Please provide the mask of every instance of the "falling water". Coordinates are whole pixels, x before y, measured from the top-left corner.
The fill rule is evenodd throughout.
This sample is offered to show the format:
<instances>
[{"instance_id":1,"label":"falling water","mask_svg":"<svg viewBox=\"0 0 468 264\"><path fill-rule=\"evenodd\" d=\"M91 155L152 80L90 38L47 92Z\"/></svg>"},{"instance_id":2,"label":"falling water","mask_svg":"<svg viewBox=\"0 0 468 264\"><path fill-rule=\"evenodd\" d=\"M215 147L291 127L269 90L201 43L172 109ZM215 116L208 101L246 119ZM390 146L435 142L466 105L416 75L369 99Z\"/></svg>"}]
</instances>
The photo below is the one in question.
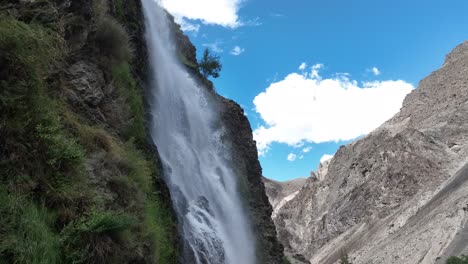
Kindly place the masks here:
<instances>
[{"instance_id":1,"label":"falling water","mask_svg":"<svg viewBox=\"0 0 468 264\"><path fill-rule=\"evenodd\" d=\"M166 14L154 0L142 0L146 22L146 36L150 58L152 82L152 137L158 148L162 161L166 180L168 184L175 209L179 219L184 244L182 258L182 263L213 264L255 264L255 249L250 227L237 190L236 178L228 161L227 152L221 142L223 132L219 123L219 117L205 88L198 86L177 60L176 51L171 36L171 27Z\"/></svg>"}]
</instances>

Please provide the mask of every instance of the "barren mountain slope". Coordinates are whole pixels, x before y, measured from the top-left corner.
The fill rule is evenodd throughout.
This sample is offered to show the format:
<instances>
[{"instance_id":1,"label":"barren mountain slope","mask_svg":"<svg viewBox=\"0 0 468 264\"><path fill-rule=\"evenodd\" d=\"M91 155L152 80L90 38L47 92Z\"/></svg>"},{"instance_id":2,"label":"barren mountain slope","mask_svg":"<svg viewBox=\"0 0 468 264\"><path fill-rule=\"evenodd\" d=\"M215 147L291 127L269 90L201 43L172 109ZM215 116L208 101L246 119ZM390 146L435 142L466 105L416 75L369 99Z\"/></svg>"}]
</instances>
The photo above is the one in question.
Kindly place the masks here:
<instances>
[{"instance_id":1,"label":"barren mountain slope","mask_svg":"<svg viewBox=\"0 0 468 264\"><path fill-rule=\"evenodd\" d=\"M442 67L420 82L419 87L406 97L400 112L380 127L365 137L351 144L341 147L330 162L327 174L318 181L310 179L295 197L281 208L275 219L279 237L289 254L302 254L313 263L336 263L343 252L349 253L352 263L434 263L439 256L442 260L448 255L457 255L465 252L468 238L463 229L467 221L468 187L466 163L468 150L468 43L464 42L450 53Z\"/></svg>"},{"instance_id":2,"label":"barren mountain slope","mask_svg":"<svg viewBox=\"0 0 468 264\"><path fill-rule=\"evenodd\" d=\"M288 181L282 182L277 181L262 177L262 180L265 186L265 191L268 197L270 204L272 205L273 211L272 217L274 218L279 209L288 201L294 198L294 197L299 191L306 182L307 178L299 178Z\"/></svg>"}]
</instances>

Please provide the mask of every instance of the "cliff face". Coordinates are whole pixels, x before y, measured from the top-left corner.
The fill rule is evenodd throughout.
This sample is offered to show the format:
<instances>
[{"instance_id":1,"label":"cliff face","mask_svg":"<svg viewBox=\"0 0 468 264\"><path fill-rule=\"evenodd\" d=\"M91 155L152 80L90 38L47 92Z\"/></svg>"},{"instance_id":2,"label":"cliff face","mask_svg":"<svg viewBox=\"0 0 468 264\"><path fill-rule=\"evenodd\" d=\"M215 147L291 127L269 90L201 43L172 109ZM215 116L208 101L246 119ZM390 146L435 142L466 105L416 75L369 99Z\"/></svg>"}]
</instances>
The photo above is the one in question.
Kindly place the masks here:
<instances>
[{"instance_id":1,"label":"cliff face","mask_svg":"<svg viewBox=\"0 0 468 264\"><path fill-rule=\"evenodd\" d=\"M222 120L227 130L227 136L226 143L230 145L232 149L232 157L236 172L239 177L241 191L246 199L247 207L250 214L253 229L257 238L257 247L258 263L272 264L277 263L283 263L283 247L277 240L275 227L271 218L272 208L265 193L265 189L262 180L262 170L258 158L257 150L250 125L241 107L236 103L230 100L220 97L217 98L220 99Z\"/></svg>"},{"instance_id":2,"label":"cliff face","mask_svg":"<svg viewBox=\"0 0 468 264\"><path fill-rule=\"evenodd\" d=\"M272 220L276 219L276 215L284 204L293 199L295 196L303 186L307 180L307 178L300 178L284 182L280 182L276 181L263 177L262 180L264 184L266 193L270 203L273 208Z\"/></svg>"},{"instance_id":3,"label":"cliff face","mask_svg":"<svg viewBox=\"0 0 468 264\"><path fill-rule=\"evenodd\" d=\"M299 253L307 257L313 263L336 263L342 254L349 254L352 263L434 263L438 257L441 264L448 255L466 254L466 244L463 239L466 235L465 224L468 219L466 207L468 200L468 176L466 167L468 148L467 142L468 134L468 43L464 42L448 55L443 66L420 82L419 87L406 97L400 112L380 127L365 137L351 144L341 147L329 164L328 171L319 181L310 178L296 196L282 207L275 220L280 239L289 254Z\"/></svg>"},{"instance_id":4,"label":"cliff face","mask_svg":"<svg viewBox=\"0 0 468 264\"><path fill-rule=\"evenodd\" d=\"M143 96L146 78L146 52L143 35L143 19L139 1L101 0L71 1L0 1L0 227L0 263L177 263L177 231L168 193L159 171L160 166L156 149L147 141Z\"/></svg>"}]
</instances>

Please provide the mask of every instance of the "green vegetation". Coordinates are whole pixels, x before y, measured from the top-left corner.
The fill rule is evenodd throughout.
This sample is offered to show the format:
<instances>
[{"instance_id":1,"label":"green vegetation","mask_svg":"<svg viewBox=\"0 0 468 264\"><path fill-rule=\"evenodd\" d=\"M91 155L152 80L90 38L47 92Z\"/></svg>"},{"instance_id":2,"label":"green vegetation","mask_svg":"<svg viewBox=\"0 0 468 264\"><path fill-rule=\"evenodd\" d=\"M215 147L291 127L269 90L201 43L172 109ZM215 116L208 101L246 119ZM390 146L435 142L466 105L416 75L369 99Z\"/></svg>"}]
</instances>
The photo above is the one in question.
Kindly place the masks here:
<instances>
[{"instance_id":1,"label":"green vegetation","mask_svg":"<svg viewBox=\"0 0 468 264\"><path fill-rule=\"evenodd\" d=\"M100 53L110 60L115 63L121 63L125 61L129 61L132 57L133 52L130 43L130 39L124 27L118 22L113 18L108 16L104 16L98 20L96 27L95 39L96 45Z\"/></svg>"},{"instance_id":2,"label":"green vegetation","mask_svg":"<svg viewBox=\"0 0 468 264\"><path fill-rule=\"evenodd\" d=\"M154 248L156 263L175 263L178 258L178 254L174 246L174 242L169 239L173 234L168 233L170 229L175 230L176 228L175 224L171 218L171 209L168 205L164 205L158 200L157 196L153 194L148 196L145 208L146 215L145 220L146 231L154 242L153 246Z\"/></svg>"},{"instance_id":3,"label":"green vegetation","mask_svg":"<svg viewBox=\"0 0 468 264\"><path fill-rule=\"evenodd\" d=\"M219 77L219 72L221 71L222 67L219 56L215 55L212 54L209 49L205 49L202 59L198 62L200 69L202 75L206 78L211 75L214 79L215 78Z\"/></svg>"},{"instance_id":4,"label":"green vegetation","mask_svg":"<svg viewBox=\"0 0 468 264\"><path fill-rule=\"evenodd\" d=\"M468 256L463 255L459 257L453 256L447 259L446 264L468 264Z\"/></svg>"},{"instance_id":5,"label":"green vegetation","mask_svg":"<svg viewBox=\"0 0 468 264\"><path fill-rule=\"evenodd\" d=\"M114 79L114 82L124 100L129 105L132 119L125 133L128 139L133 138L139 145L145 144L146 140L146 134L144 122L144 109L142 96L141 91L138 86L132 75L129 64L126 61L113 67L112 71L112 75Z\"/></svg>"},{"instance_id":6,"label":"green vegetation","mask_svg":"<svg viewBox=\"0 0 468 264\"><path fill-rule=\"evenodd\" d=\"M349 258L348 254L347 254L344 250L341 254L339 262L339 264L352 264L352 263Z\"/></svg>"},{"instance_id":7,"label":"green vegetation","mask_svg":"<svg viewBox=\"0 0 468 264\"><path fill-rule=\"evenodd\" d=\"M65 43L63 30L67 15L60 12L54 1L40 0L30 4L20 4L17 18L0 13L0 100L0 216L0 263L37 264L74 263L176 263L177 257L175 226L169 200L157 187L157 182L161 181L155 155L150 152L146 142L144 111L142 92L132 70L132 50L129 37L123 26L125 17L138 19L124 14L128 11L120 6L120 24L107 13L106 1L94 0L92 22L76 16L68 22L89 28L90 33L83 51L69 52L67 48L74 43ZM127 125L126 131L120 131L104 121L97 122L64 99L69 85L65 70L72 62L81 59L94 61L104 73L106 84L116 86L116 96L105 100L117 100L123 109L128 109L128 113L121 117Z\"/></svg>"},{"instance_id":8,"label":"green vegetation","mask_svg":"<svg viewBox=\"0 0 468 264\"><path fill-rule=\"evenodd\" d=\"M91 214L82 218L79 221L72 223L63 229L61 236L61 242L64 254L65 262L70 263L113 263L122 261L122 257L119 252L115 252L114 244L122 237L123 232L136 223L135 219L125 214L120 214L109 212L91 212Z\"/></svg>"},{"instance_id":9,"label":"green vegetation","mask_svg":"<svg viewBox=\"0 0 468 264\"><path fill-rule=\"evenodd\" d=\"M181 63L188 67L192 69L197 69L197 64L194 63L189 61L185 55L180 52L178 52L178 58Z\"/></svg>"},{"instance_id":10,"label":"green vegetation","mask_svg":"<svg viewBox=\"0 0 468 264\"><path fill-rule=\"evenodd\" d=\"M53 231L51 227L55 219L55 215L42 206L37 206L30 201L25 197L12 193L8 193L2 186L0 189L0 236L0 263L7 263L30 264L51 264L60 263L59 258L60 254L58 237Z\"/></svg>"}]
</instances>

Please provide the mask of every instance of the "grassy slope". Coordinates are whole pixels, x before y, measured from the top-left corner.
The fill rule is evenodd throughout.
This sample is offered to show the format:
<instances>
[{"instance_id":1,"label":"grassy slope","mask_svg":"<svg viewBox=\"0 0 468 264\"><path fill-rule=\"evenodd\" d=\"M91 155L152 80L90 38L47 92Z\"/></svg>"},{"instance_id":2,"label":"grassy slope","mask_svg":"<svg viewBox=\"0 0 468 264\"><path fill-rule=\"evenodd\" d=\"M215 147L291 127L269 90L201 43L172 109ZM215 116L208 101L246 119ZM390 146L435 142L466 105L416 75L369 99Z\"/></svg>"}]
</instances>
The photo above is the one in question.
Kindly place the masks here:
<instances>
[{"instance_id":1,"label":"grassy slope","mask_svg":"<svg viewBox=\"0 0 468 264\"><path fill-rule=\"evenodd\" d=\"M92 18L81 26L90 28L90 36L82 50L70 50L71 43L67 43L63 29L70 23L82 23L83 18L75 14L72 20L52 1L43 1L8 9L17 9L20 15L10 16L11 12L1 12L0 20L0 126L0 263L175 263L177 258L175 225L167 196L162 195L159 189L161 180L156 157L146 143L142 91L131 68L135 60L131 57L130 39L120 25L126 21L122 16L120 23L108 13L105 2L82 3L92 8ZM116 86L119 98L130 112L125 131L115 131L110 124L94 122L78 111L62 95L61 70L81 56L85 51L100 62L100 69L109 76L107 82ZM110 53L98 52L103 44L98 34L110 34L114 37L115 50ZM89 164L96 161L97 157L102 167L93 167L108 177L102 181L90 178ZM114 27L100 27L103 20ZM11 4L2 2L2 11L6 9Z\"/></svg>"}]
</instances>

